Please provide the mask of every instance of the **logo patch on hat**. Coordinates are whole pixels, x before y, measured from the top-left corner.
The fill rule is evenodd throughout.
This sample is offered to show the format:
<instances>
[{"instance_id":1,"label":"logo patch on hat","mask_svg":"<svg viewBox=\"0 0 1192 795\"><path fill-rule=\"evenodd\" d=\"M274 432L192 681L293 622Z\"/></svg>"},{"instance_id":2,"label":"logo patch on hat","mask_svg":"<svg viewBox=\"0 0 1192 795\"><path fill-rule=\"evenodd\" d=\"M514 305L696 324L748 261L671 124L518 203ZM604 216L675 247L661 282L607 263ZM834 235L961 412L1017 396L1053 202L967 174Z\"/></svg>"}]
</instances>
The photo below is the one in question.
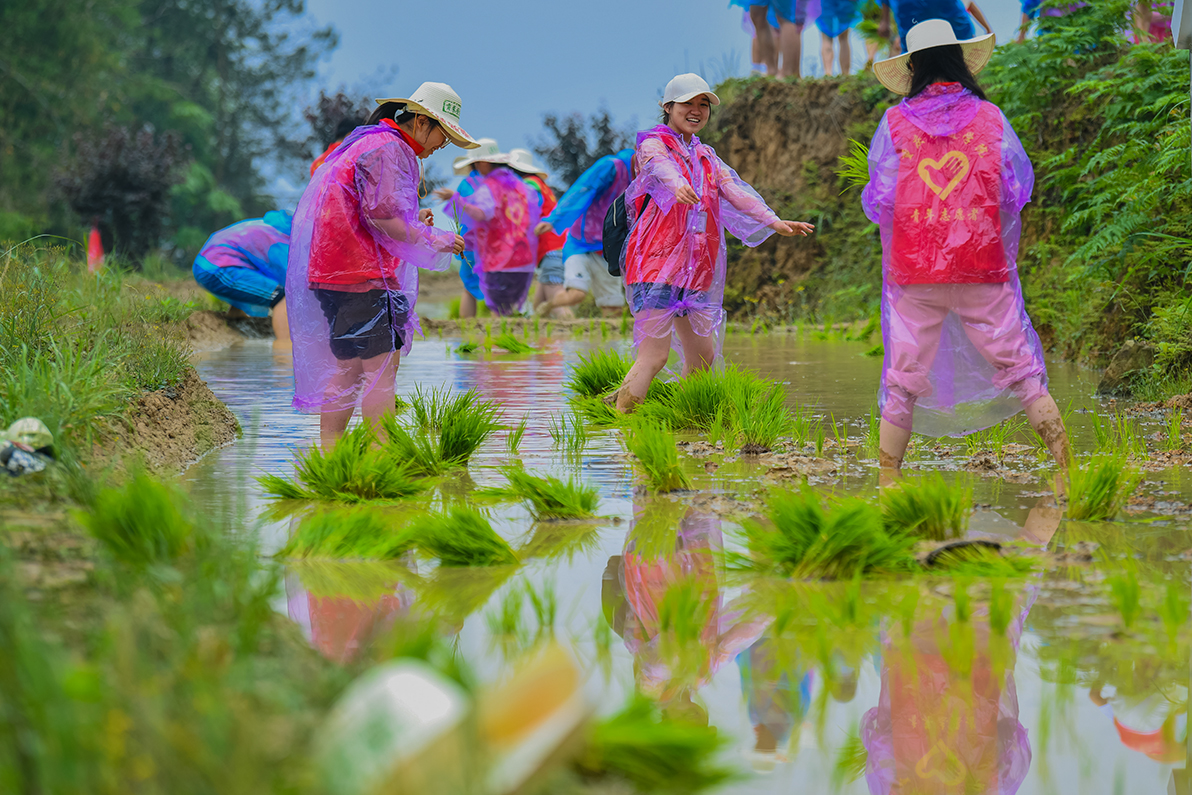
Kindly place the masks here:
<instances>
[{"instance_id":1,"label":"logo patch on hat","mask_svg":"<svg viewBox=\"0 0 1192 795\"><path fill-rule=\"evenodd\" d=\"M461 109L461 104L451 100L444 100L442 107L443 112L458 119L460 117Z\"/></svg>"}]
</instances>

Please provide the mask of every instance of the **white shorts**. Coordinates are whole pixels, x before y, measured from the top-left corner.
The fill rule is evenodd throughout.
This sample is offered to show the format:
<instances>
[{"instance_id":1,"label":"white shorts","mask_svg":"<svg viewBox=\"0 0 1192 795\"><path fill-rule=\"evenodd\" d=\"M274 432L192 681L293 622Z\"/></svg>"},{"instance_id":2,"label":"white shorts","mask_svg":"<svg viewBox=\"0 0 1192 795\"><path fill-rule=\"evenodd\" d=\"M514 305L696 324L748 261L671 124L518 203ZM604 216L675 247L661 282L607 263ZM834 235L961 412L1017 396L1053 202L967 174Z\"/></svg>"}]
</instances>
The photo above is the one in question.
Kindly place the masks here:
<instances>
[{"instance_id":1,"label":"white shorts","mask_svg":"<svg viewBox=\"0 0 1192 795\"><path fill-rule=\"evenodd\" d=\"M564 262L564 287L592 293L598 307L617 307L625 305L624 290L621 278L609 275L604 258L597 251L570 255Z\"/></svg>"}]
</instances>

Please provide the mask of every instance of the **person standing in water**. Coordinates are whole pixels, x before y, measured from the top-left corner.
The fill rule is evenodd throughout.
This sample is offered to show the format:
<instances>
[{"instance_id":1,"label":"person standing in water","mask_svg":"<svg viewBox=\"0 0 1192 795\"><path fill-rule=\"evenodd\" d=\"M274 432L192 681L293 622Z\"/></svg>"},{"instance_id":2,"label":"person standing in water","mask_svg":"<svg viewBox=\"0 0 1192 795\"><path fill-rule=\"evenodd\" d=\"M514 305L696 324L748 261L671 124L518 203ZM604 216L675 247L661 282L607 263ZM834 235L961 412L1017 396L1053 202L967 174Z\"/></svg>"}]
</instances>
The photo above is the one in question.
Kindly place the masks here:
<instances>
[{"instance_id":1,"label":"person standing in water","mask_svg":"<svg viewBox=\"0 0 1192 795\"><path fill-rule=\"evenodd\" d=\"M475 225L467 215L460 216L456 202L472 195L502 156L497 142L490 138L480 138L478 148L469 154L456 158L453 164L454 174L465 177L454 190L446 187L436 189L433 195L449 203L443 210L452 212L460 228L455 230L465 238L466 250L460 255L459 274L464 289L460 299L459 318L472 318L476 316L479 302L484 300L475 266L475 239L472 231Z\"/></svg>"},{"instance_id":2,"label":"person standing in water","mask_svg":"<svg viewBox=\"0 0 1192 795\"><path fill-rule=\"evenodd\" d=\"M563 248L566 242L566 233L561 235L551 230L538 236L538 268L536 272L537 286L533 302L535 307L557 296L564 288L565 277L563 259ZM545 179L546 171L537 166L530 151L523 148L513 148L508 154L509 167L518 173L531 189L537 192L542 216L548 216L558 204L555 195ZM553 317L572 317L570 308L564 307L551 312Z\"/></svg>"},{"instance_id":3,"label":"person standing in water","mask_svg":"<svg viewBox=\"0 0 1192 795\"><path fill-rule=\"evenodd\" d=\"M294 408L320 415L320 437L327 448L344 433L358 403L364 420L373 422L394 409L395 379L401 353L410 350L413 334L421 332L415 308L418 295L418 268L441 271L449 267L452 255L463 252L464 242L461 236L434 228L432 211L419 208L420 161L450 143L469 149L479 145L459 126L461 100L445 83L422 83L410 98L381 99L368 122L351 133L317 170L300 199L293 221L287 285L295 377Z\"/></svg>"},{"instance_id":4,"label":"person standing in water","mask_svg":"<svg viewBox=\"0 0 1192 795\"><path fill-rule=\"evenodd\" d=\"M780 220L761 197L696 136L710 119L711 106L721 103L701 76L689 73L677 76L667 84L662 102L662 124L638 134L633 179L624 196L630 229L622 254L621 268L634 321L635 361L615 396L617 411L629 414L644 399L651 381L665 366L673 341L677 338L683 359L683 375L712 366L720 354L725 318L723 299L726 271L725 229L753 248L776 232L785 236L806 235L815 230L811 224Z\"/></svg>"},{"instance_id":5,"label":"person standing in water","mask_svg":"<svg viewBox=\"0 0 1192 795\"><path fill-rule=\"evenodd\" d=\"M880 225L883 250L882 326L885 355L880 391L880 456L882 469L897 475L913 430L930 436L963 435L993 425L1023 410L1062 470L1069 464L1068 440L1061 415L1047 388L1047 375L1040 341L1026 313L1016 263L1021 229L1020 212L1031 196L1034 180L1031 163L1001 109L986 100L974 76L988 61L995 47L992 35L960 42L948 20L934 19L919 23L907 33L908 54L875 63L875 75L889 90L908 97L885 113L869 149L869 181L862 195L868 219Z\"/></svg>"},{"instance_id":6,"label":"person standing in water","mask_svg":"<svg viewBox=\"0 0 1192 795\"><path fill-rule=\"evenodd\" d=\"M626 302L619 278L609 274L607 264L603 257L603 224L608 208L629 184L632 149L627 148L599 159L579 176L553 209L533 230L540 236L567 230L567 238L563 248L564 272L563 289L537 306L535 310L538 315L553 314L554 310L579 304L588 292L592 293L597 306L606 317L619 317Z\"/></svg>"}]
</instances>

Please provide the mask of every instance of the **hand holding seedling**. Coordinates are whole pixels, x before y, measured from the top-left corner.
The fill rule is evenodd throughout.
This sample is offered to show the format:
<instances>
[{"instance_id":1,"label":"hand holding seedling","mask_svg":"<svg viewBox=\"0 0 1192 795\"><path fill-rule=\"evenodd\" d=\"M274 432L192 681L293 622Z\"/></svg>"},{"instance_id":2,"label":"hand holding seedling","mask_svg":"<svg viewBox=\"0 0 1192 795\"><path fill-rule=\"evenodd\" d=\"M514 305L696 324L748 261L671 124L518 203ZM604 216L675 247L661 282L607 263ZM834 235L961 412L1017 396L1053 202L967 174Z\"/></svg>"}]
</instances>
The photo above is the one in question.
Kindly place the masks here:
<instances>
[{"instance_id":1,"label":"hand holding seedling","mask_svg":"<svg viewBox=\"0 0 1192 795\"><path fill-rule=\"evenodd\" d=\"M458 255L463 253L465 249L465 242L463 237L457 234L454 237L454 241L452 250L454 254Z\"/></svg>"},{"instance_id":2,"label":"hand holding seedling","mask_svg":"<svg viewBox=\"0 0 1192 795\"><path fill-rule=\"evenodd\" d=\"M534 235L540 236L554 230L552 226L548 221L541 221L534 227Z\"/></svg>"},{"instance_id":3,"label":"hand holding seedling","mask_svg":"<svg viewBox=\"0 0 1192 795\"><path fill-rule=\"evenodd\" d=\"M433 212L429 209L420 209L418 215L419 221L428 226L432 226L434 219Z\"/></svg>"},{"instance_id":4,"label":"hand holding seedling","mask_svg":"<svg viewBox=\"0 0 1192 795\"><path fill-rule=\"evenodd\" d=\"M813 224L792 221L778 220L770 226L779 234L783 236L807 236L816 230Z\"/></svg>"}]
</instances>

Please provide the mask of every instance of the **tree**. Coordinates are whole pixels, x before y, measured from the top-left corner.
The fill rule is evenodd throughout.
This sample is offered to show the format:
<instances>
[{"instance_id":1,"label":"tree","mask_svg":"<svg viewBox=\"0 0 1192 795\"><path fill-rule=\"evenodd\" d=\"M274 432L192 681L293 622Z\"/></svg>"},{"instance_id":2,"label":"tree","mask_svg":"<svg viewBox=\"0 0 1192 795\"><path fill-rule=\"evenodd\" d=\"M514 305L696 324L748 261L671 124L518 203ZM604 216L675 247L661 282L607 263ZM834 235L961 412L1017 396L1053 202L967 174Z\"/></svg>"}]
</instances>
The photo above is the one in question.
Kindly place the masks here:
<instances>
[{"instance_id":1,"label":"tree","mask_svg":"<svg viewBox=\"0 0 1192 795\"><path fill-rule=\"evenodd\" d=\"M338 138L341 124L345 122L354 122L358 125L364 123L376 107L375 103L366 98L355 98L348 95L345 90L341 89L331 96L321 90L317 101L303 111L303 116L311 126L312 134L308 139L308 150L313 156L321 153L325 147Z\"/></svg>"},{"instance_id":2,"label":"tree","mask_svg":"<svg viewBox=\"0 0 1192 795\"><path fill-rule=\"evenodd\" d=\"M531 145L535 153L542 157L555 176L565 187L569 187L578 177L601 157L633 145L634 131L631 126L621 130L614 126L612 117L606 109L602 109L586 118L581 114L575 113L561 118L553 114L547 114L543 121L548 135Z\"/></svg>"}]
</instances>

